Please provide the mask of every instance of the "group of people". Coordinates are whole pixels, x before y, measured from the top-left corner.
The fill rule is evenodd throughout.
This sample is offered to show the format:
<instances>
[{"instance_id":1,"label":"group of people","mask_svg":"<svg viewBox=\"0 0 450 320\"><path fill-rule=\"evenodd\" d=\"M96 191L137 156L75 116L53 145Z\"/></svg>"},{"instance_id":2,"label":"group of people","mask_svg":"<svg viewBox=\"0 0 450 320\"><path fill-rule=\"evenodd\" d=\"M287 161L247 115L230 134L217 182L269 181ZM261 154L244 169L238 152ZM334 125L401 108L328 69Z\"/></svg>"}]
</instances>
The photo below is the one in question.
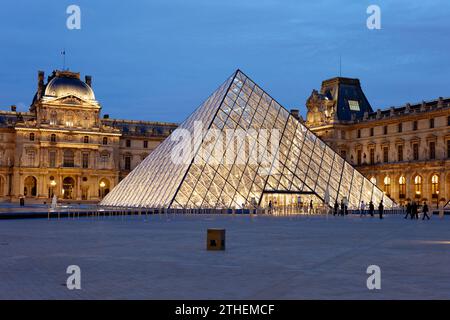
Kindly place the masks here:
<instances>
[{"instance_id":1,"label":"group of people","mask_svg":"<svg viewBox=\"0 0 450 320\"><path fill-rule=\"evenodd\" d=\"M408 202L406 206L406 214L404 218L407 219L409 215L412 221L414 219L419 219L419 206L414 200L412 203ZM430 218L428 215L429 210L428 206L426 202L425 201L422 207L422 211L423 215L422 220L425 220L426 217L428 221Z\"/></svg>"},{"instance_id":2,"label":"group of people","mask_svg":"<svg viewBox=\"0 0 450 320\"><path fill-rule=\"evenodd\" d=\"M348 213L348 209L346 204L342 198L340 205L340 207L336 199L333 210L333 215L347 215ZM383 219L384 208L383 201L384 200L381 200L378 206L378 210L379 218ZM373 217L374 216L375 208L374 204L371 200L368 205L368 210L369 214ZM360 209L360 216L367 214L366 213L366 205L363 200L362 202L361 200Z\"/></svg>"}]
</instances>

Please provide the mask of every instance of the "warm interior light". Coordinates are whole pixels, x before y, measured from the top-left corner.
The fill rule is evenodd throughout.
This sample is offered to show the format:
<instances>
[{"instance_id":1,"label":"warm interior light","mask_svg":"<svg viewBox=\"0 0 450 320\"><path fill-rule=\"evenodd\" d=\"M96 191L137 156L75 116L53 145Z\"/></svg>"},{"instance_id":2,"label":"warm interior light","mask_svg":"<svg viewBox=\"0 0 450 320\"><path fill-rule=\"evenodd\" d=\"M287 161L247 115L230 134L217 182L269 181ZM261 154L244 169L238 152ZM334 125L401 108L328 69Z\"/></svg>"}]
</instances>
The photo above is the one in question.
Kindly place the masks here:
<instances>
[{"instance_id":1,"label":"warm interior light","mask_svg":"<svg viewBox=\"0 0 450 320\"><path fill-rule=\"evenodd\" d=\"M102 189L103 188L106 186L105 182L101 181L99 185Z\"/></svg>"},{"instance_id":2,"label":"warm interior light","mask_svg":"<svg viewBox=\"0 0 450 320\"><path fill-rule=\"evenodd\" d=\"M56 181L55 180L51 180L50 185L53 187L57 186L56 185Z\"/></svg>"}]
</instances>

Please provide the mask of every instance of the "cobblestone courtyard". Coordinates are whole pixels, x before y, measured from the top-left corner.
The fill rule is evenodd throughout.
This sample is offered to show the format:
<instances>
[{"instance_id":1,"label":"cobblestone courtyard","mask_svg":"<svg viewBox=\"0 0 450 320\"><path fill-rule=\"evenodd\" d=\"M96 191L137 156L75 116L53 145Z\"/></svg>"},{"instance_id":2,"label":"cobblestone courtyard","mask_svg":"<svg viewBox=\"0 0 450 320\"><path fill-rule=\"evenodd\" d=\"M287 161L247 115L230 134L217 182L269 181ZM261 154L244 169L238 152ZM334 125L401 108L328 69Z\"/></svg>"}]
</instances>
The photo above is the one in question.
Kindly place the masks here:
<instances>
[{"instance_id":1,"label":"cobblestone courtyard","mask_svg":"<svg viewBox=\"0 0 450 320\"><path fill-rule=\"evenodd\" d=\"M431 221L406 221L400 216L388 216L382 221L376 218L353 216L342 217L308 216L282 217L258 216L162 216L143 217L108 217L104 218L8 220L0 221L0 299L249 299L398 299L402 298L423 299L450 299L450 219L433 217ZM226 227L227 247L226 252L209 252L205 250L207 227ZM381 290L368 290L366 268L374 264L381 267ZM78 265L81 269L81 290L68 290L66 268L70 265Z\"/></svg>"}]
</instances>

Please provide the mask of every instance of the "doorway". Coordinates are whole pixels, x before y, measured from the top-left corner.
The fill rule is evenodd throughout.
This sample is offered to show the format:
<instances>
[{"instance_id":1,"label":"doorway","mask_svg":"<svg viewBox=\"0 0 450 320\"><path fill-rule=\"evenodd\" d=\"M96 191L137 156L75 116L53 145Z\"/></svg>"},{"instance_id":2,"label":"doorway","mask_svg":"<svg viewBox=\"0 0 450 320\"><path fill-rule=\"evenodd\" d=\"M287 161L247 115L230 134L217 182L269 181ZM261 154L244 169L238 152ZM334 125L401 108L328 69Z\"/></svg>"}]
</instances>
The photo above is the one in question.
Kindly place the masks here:
<instances>
[{"instance_id":1,"label":"doorway","mask_svg":"<svg viewBox=\"0 0 450 320\"><path fill-rule=\"evenodd\" d=\"M63 199L73 199L75 198L75 194L74 190L75 186L75 180L71 177L65 177L63 181Z\"/></svg>"}]
</instances>

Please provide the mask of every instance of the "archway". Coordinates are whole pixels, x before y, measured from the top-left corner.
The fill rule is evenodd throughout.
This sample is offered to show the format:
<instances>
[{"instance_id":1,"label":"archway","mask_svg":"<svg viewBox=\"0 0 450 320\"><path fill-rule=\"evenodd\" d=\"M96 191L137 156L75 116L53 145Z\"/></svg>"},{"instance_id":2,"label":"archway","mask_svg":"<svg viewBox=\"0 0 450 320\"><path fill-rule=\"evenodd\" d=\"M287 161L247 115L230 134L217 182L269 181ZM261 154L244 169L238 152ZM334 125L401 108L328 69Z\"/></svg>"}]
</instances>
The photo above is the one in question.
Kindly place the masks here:
<instances>
[{"instance_id":1,"label":"archway","mask_svg":"<svg viewBox=\"0 0 450 320\"><path fill-rule=\"evenodd\" d=\"M63 181L63 191L62 189L63 195L63 199L74 199L75 195L74 193L75 185L75 180L71 177L65 177Z\"/></svg>"},{"instance_id":2,"label":"archway","mask_svg":"<svg viewBox=\"0 0 450 320\"><path fill-rule=\"evenodd\" d=\"M104 178L102 178L99 183L99 197L102 199L109 193L110 189L110 184L108 179Z\"/></svg>"},{"instance_id":3,"label":"archway","mask_svg":"<svg viewBox=\"0 0 450 320\"><path fill-rule=\"evenodd\" d=\"M37 195L37 180L36 178L32 176L28 176L24 181L24 191L23 193L25 197L36 197Z\"/></svg>"}]
</instances>

